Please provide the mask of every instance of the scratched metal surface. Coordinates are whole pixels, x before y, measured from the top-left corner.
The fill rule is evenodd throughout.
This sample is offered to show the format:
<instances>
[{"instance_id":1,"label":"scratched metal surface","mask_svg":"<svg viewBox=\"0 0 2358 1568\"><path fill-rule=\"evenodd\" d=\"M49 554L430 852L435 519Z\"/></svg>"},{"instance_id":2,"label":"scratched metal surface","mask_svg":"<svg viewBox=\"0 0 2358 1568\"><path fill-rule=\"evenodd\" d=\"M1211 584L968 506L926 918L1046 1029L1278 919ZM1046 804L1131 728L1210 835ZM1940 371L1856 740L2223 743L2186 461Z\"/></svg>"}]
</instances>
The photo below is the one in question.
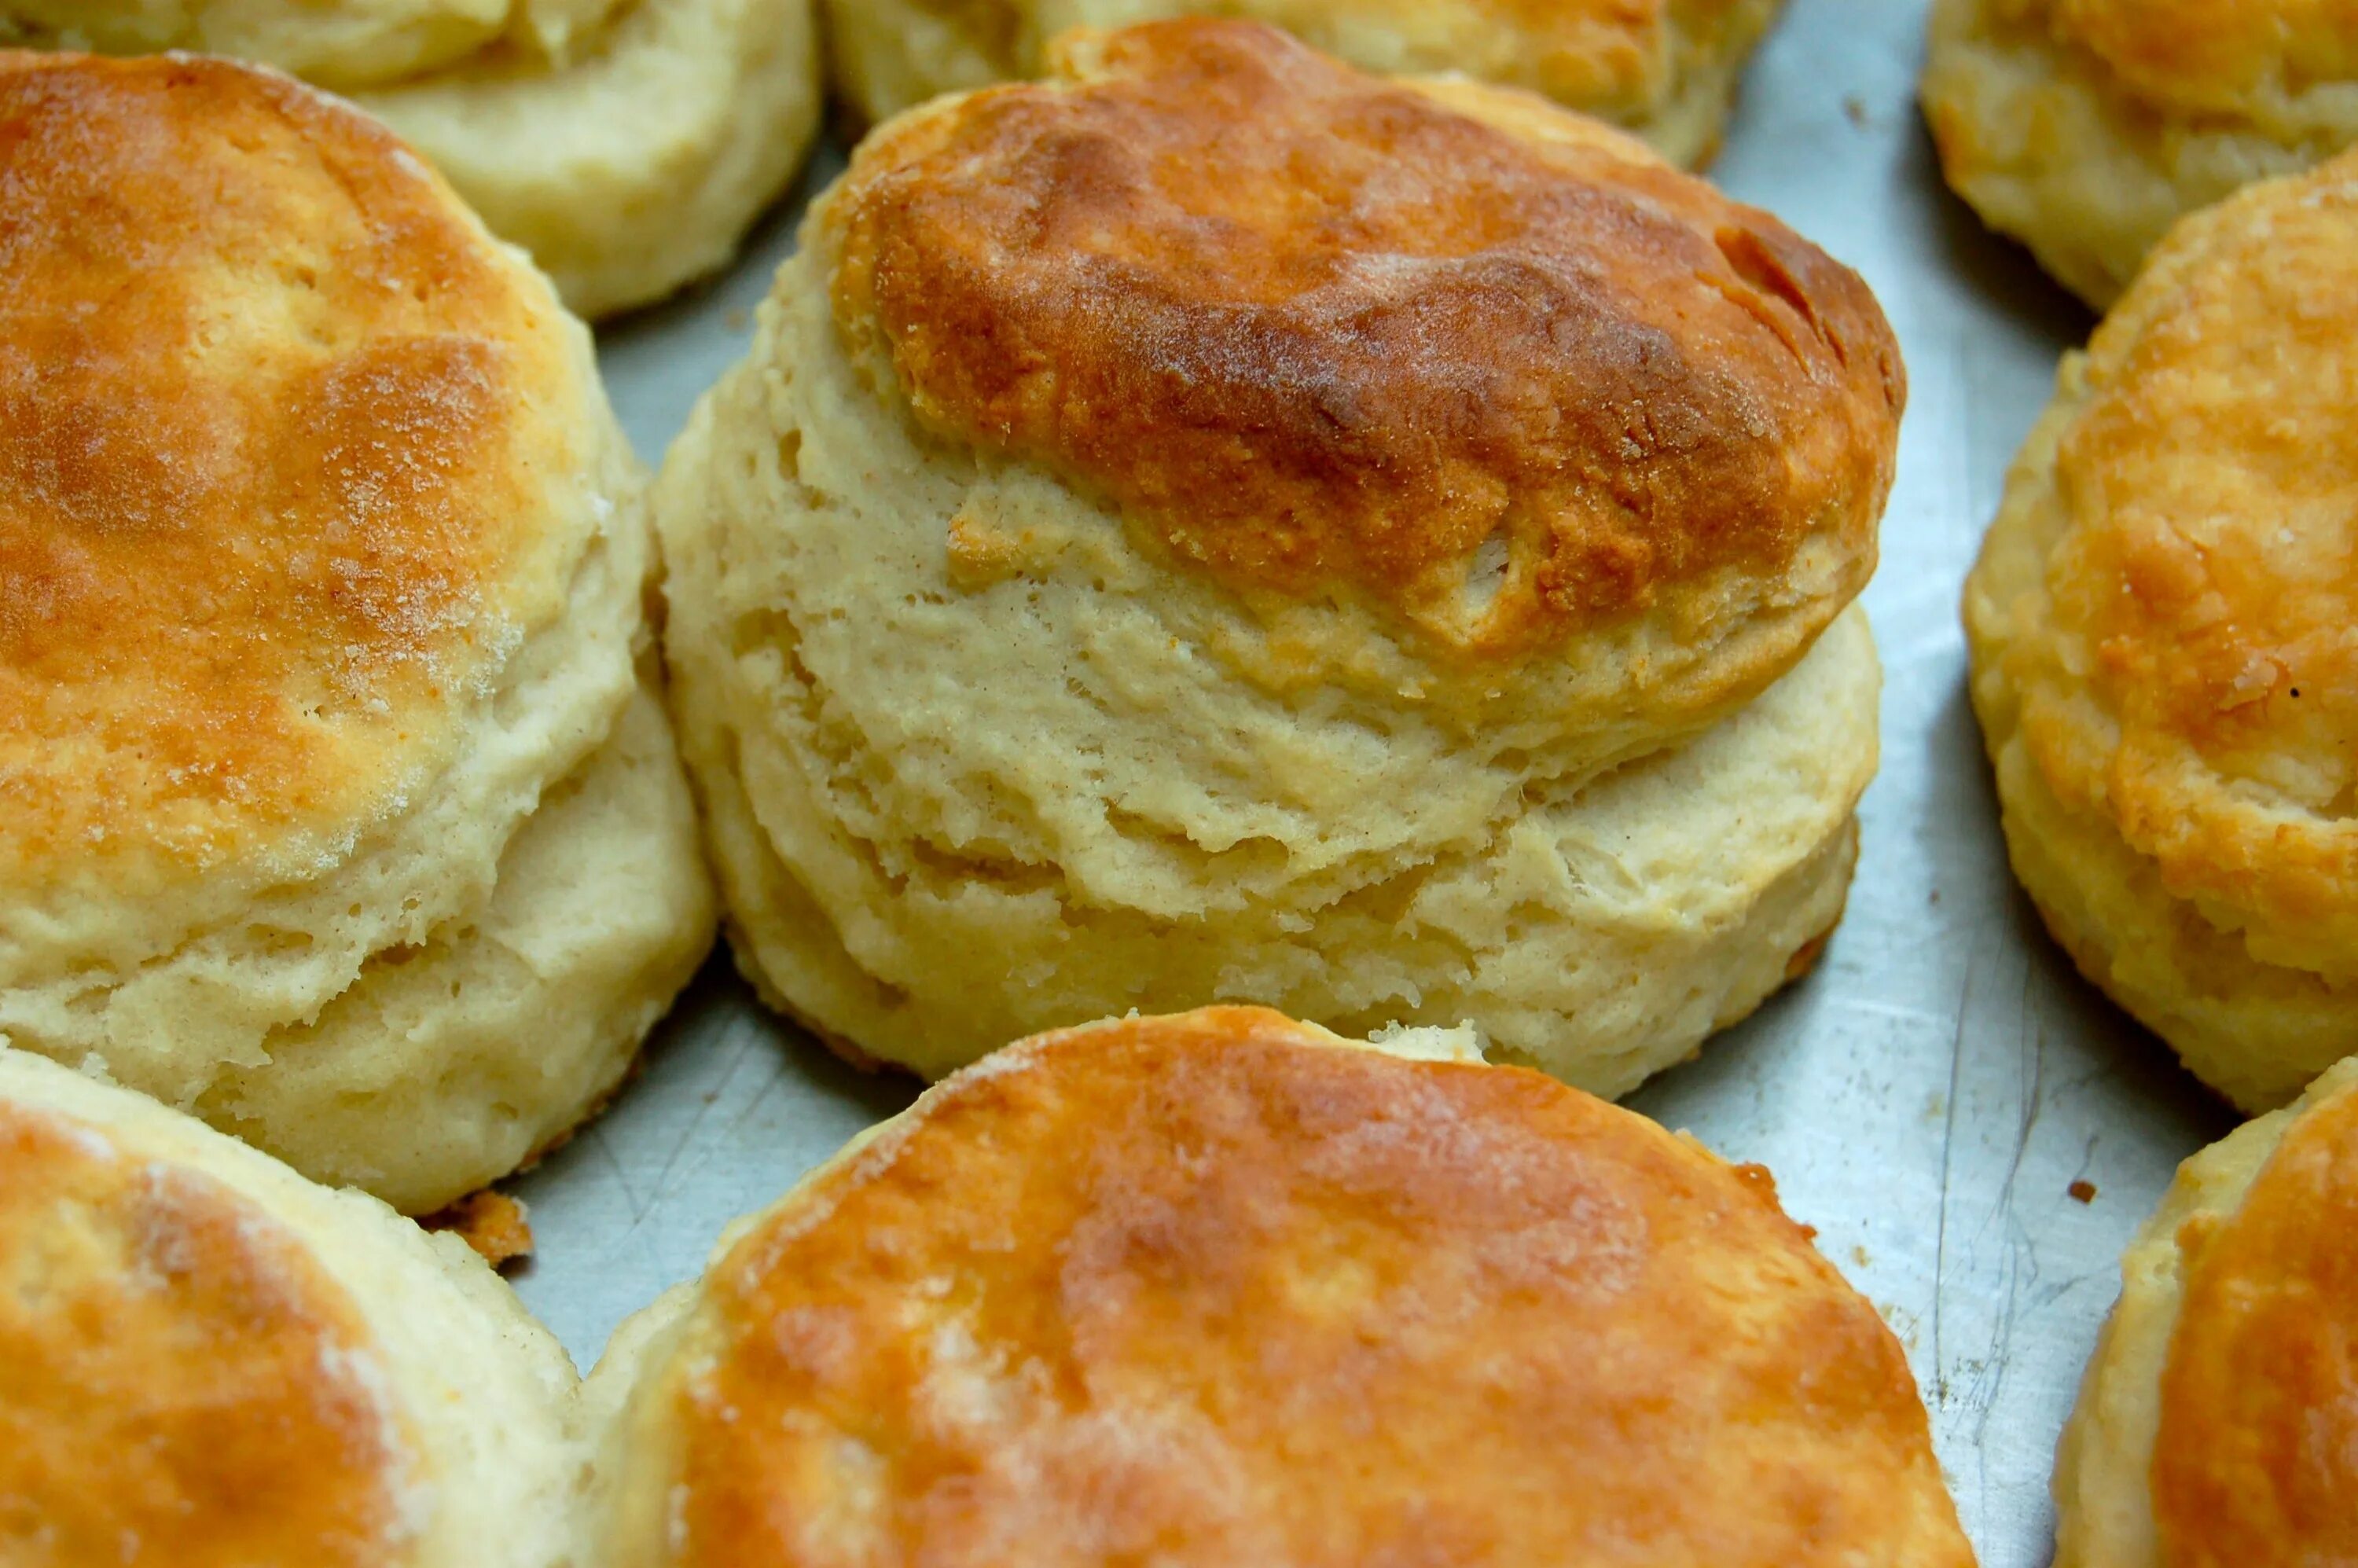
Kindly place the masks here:
<instances>
[{"instance_id":1,"label":"scratched metal surface","mask_svg":"<svg viewBox=\"0 0 2358 1568\"><path fill-rule=\"evenodd\" d=\"M2081 1367L2115 1287L2115 1255L2182 1157L2229 1126L2160 1050L2079 981L2042 935L2007 873L1964 684L1955 598L2013 450L2046 396L2057 352L2087 330L2087 317L2014 251L1988 238L1941 187L1911 103L1922 24L1917 0L1798 0L1758 61L1714 177L1865 272L1904 341L1913 390L1880 572L1866 596L1886 659L1883 770L1865 803L1863 866L1841 932L1814 976L1633 1102L1732 1157L1766 1162L1825 1251L1886 1313L1909 1346L1967 1528L1990 1568L2036 1568L2049 1557L2048 1464ZM858 1129L907 1103L908 1084L853 1073L758 1006L717 962L662 1033L642 1077L606 1117L523 1183L542 1249L518 1286L586 1368L621 1317L698 1271L725 1222L771 1199ZM741 351L752 307L792 240L791 212L767 226L740 267L712 288L608 331L602 359L623 422L649 460L657 460L697 395ZM806 192L841 166L831 150L806 183ZM2086 1206L2066 1195L2075 1179L2098 1188Z\"/></svg>"}]
</instances>

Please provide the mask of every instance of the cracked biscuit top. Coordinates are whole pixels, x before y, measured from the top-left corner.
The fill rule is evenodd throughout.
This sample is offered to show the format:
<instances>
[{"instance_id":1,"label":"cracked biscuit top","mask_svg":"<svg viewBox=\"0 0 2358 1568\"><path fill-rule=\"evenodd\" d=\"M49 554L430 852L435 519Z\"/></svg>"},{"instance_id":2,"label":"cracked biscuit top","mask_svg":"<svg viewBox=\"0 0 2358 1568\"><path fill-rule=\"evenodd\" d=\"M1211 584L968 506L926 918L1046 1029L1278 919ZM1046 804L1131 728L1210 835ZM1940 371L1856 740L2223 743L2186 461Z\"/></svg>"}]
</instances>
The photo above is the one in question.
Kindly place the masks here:
<instances>
[{"instance_id":1,"label":"cracked biscuit top","mask_svg":"<svg viewBox=\"0 0 2358 1568\"><path fill-rule=\"evenodd\" d=\"M21 895L96 881L123 892L264 851L294 874L399 800L447 742L454 708L497 671L523 627L554 613L581 524L547 503L569 462L578 373L554 299L387 131L277 74L216 60L162 56L128 60L0 52L0 881Z\"/></svg>"},{"instance_id":2,"label":"cracked biscuit top","mask_svg":"<svg viewBox=\"0 0 2358 1568\"><path fill-rule=\"evenodd\" d=\"M1545 654L1593 628L1653 616L1673 642L1706 645L1749 616L1788 617L1802 647L1871 573L1905 387L1896 341L1863 282L1767 214L1727 200L1618 133L1515 92L1455 81L1398 83L1362 75L1258 24L1193 19L1066 38L1052 81L989 90L915 112L879 132L823 212L836 315L848 347L896 384L925 429L1011 459L1035 460L1119 506L1149 545L1246 594L1274 601L1349 598L1405 619L1444 654L1492 659Z\"/></svg>"}]
</instances>

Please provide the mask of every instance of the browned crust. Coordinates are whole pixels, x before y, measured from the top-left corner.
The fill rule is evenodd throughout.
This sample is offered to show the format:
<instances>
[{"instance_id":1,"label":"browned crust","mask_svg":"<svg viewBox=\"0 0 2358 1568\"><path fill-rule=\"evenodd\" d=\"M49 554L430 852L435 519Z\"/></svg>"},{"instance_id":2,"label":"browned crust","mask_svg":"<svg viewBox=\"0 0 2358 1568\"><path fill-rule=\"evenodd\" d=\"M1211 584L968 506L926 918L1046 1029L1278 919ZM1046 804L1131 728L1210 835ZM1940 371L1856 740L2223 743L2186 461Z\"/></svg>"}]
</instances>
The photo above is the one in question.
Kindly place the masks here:
<instances>
[{"instance_id":1,"label":"browned crust","mask_svg":"<svg viewBox=\"0 0 2358 1568\"><path fill-rule=\"evenodd\" d=\"M676 1472L663 1486L676 1562L742 1564L882 1561L1589 1562L1632 1546L1647 1562L1967 1563L1902 1353L1889 1332L1779 1211L1764 1172L1735 1170L1639 1118L1531 1073L1355 1051L1259 1008L1217 1008L1037 1036L952 1079L741 1239L711 1273L655 1399Z\"/></svg>"},{"instance_id":2,"label":"browned crust","mask_svg":"<svg viewBox=\"0 0 2358 1568\"><path fill-rule=\"evenodd\" d=\"M2358 1562L2358 1519L2349 1503L2358 1492L2358 1093L2344 1092L2294 1121L2233 1216L2180 1235L2189 1256L2183 1298L2163 1375L2151 1476L2156 1524L2166 1566Z\"/></svg>"},{"instance_id":3,"label":"browned crust","mask_svg":"<svg viewBox=\"0 0 2358 1568\"><path fill-rule=\"evenodd\" d=\"M1765 213L1731 202L1616 132L1507 90L1394 84L1359 74L1260 25L1194 19L1067 38L1054 82L994 89L905 117L871 140L825 212L836 314L855 355L887 367L926 428L994 452L1042 461L1121 504L1167 551L1233 587L1293 600L1351 594L1402 612L1443 646L1478 656L1526 655L1600 622L1727 596L1731 573L1765 600L1818 596L1803 611L1828 620L1870 572L1905 388L1897 344L1865 284ZM1841 568L1807 590L1779 579L1806 545L1826 545Z\"/></svg>"},{"instance_id":4,"label":"browned crust","mask_svg":"<svg viewBox=\"0 0 2358 1568\"><path fill-rule=\"evenodd\" d=\"M481 1188L417 1222L426 1229L454 1234L495 1270L533 1255L536 1240L529 1223L527 1207L519 1200L490 1188Z\"/></svg>"},{"instance_id":5,"label":"browned crust","mask_svg":"<svg viewBox=\"0 0 2358 1568\"><path fill-rule=\"evenodd\" d=\"M0 862L37 886L45 871L139 854L202 868L309 827L337 831L390 791L452 695L495 650L503 574L536 537L544 452L522 435L564 371L548 331L554 311L433 176L375 123L276 73L192 57L114 60L0 51Z\"/></svg>"},{"instance_id":6,"label":"browned crust","mask_svg":"<svg viewBox=\"0 0 2358 1568\"><path fill-rule=\"evenodd\" d=\"M1996 607L2016 627L1997 654L2021 697L2023 739L2045 782L2069 808L2099 814L2158 870L2169 890L2226 930L2249 933L2262 959L2345 976L2358 924L2358 643L2348 632L2357 600L2358 386L2346 373L2347 346L2358 319L2358 154L2346 154L2304 176L2253 187L2180 225L2093 339L2084 366L2067 368L2063 398L2079 397L2059 436L2052 471L2017 474L2006 526L2026 507L2059 509L2061 525L2032 578Z\"/></svg>"},{"instance_id":7,"label":"browned crust","mask_svg":"<svg viewBox=\"0 0 2358 1568\"><path fill-rule=\"evenodd\" d=\"M375 1565L396 1562L403 1458L382 1390L370 1387L367 1336L352 1305L290 1237L245 1200L200 1173L110 1150L96 1134L43 1115L0 1105L0 1555L12 1563Z\"/></svg>"}]
</instances>

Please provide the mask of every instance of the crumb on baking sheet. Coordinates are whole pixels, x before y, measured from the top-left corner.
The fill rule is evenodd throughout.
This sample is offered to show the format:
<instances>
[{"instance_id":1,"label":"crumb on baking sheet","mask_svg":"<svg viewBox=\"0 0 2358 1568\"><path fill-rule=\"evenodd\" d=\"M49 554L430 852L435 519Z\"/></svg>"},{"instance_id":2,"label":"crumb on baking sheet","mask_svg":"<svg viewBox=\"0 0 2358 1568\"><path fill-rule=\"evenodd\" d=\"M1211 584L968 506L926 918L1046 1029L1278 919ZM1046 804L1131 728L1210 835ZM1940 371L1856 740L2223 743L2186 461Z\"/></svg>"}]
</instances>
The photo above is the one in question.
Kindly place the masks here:
<instances>
[{"instance_id":1,"label":"crumb on baking sheet","mask_svg":"<svg viewBox=\"0 0 2358 1568\"><path fill-rule=\"evenodd\" d=\"M533 1254L535 1242L525 1206L520 1200L485 1187L420 1220L425 1228L455 1234L495 1269Z\"/></svg>"},{"instance_id":2,"label":"crumb on baking sheet","mask_svg":"<svg viewBox=\"0 0 2358 1568\"><path fill-rule=\"evenodd\" d=\"M2076 1179L2069 1184L2067 1191L2070 1197L2083 1205L2092 1204L2099 1191L2095 1184L2084 1179Z\"/></svg>"}]
</instances>

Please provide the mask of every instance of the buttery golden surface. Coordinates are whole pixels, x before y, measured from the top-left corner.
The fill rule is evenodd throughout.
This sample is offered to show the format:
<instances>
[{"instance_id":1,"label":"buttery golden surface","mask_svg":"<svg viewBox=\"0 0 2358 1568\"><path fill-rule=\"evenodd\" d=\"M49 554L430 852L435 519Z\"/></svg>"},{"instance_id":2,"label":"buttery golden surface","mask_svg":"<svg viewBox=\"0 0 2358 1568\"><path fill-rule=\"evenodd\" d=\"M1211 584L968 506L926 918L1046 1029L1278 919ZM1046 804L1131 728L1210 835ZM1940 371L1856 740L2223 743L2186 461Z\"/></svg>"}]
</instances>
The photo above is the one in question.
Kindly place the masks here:
<instances>
[{"instance_id":1,"label":"buttery golden surface","mask_svg":"<svg viewBox=\"0 0 2358 1568\"><path fill-rule=\"evenodd\" d=\"M448 742L449 701L506 655L511 623L549 612L557 568L537 487L568 458L560 430L533 415L572 374L551 301L488 242L440 183L374 123L280 78L207 59L0 55L0 876L16 900L103 879L118 889L164 885L265 851L290 871L330 854L352 824L385 812Z\"/></svg>"},{"instance_id":2,"label":"buttery golden surface","mask_svg":"<svg viewBox=\"0 0 2358 1568\"><path fill-rule=\"evenodd\" d=\"M2074 526L2050 560L2058 641L2086 651L2094 697L2119 726L2109 758L2082 749L2085 737L2043 700L2028 720L2037 745L2080 797L2105 799L2129 842L2157 860L2174 892L2235 908L2273 948L2324 964L2358 950L2358 836L2350 820L2358 756L2358 159L2237 206L2184 233L2152 277L2100 330L2091 346L2090 395L2060 449L2057 487L2078 505Z\"/></svg>"},{"instance_id":3,"label":"buttery golden surface","mask_svg":"<svg viewBox=\"0 0 2358 1568\"><path fill-rule=\"evenodd\" d=\"M2180 226L2089 345L2066 362L2056 405L2026 450L1966 596L1977 696L2007 799L2010 829L2049 841L2016 847L2027 881L2084 967L2187 1054L2197 1071L2250 1108L2280 1104L2347 1048L2348 1035L2305 1021L2324 1011L2347 1016L2358 951L2358 385L2349 345L2358 339L2358 154L2305 176L2255 187ZM2157 936L2128 914L2102 912L2122 884L2152 882L2131 902L2184 935ZM2180 981L2139 979L2133 973L2163 952L2179 952ZM2043 886L2035 863L2078 863ZM2230 1022L2239 1000L2261 1012Z\"/></svg>"},{"instance_id":4,"label":"buttery golden surface","mask_svg":"<svg viewBox=\"0 0 2358 1568\"><path fill-rule=\"evenodd\" d=\"M1870 574L1905 385L1895 342L1865 285L1765 213L1728 201L1625 137L1521 96L1455 85L1405 86L1366 77L1258 24L1191 20L1074 38L1054 60L1059 81L988 91L892 125L866 146L826 213L838 255L830 287L849 346L889 365L926 427L1003 456L1041 461L1120 503L1160 549L1240 591L1290 600L1356 596L1403 614L1443 648L1472 655L1525 656L1598 624L1644 615L1693 622L1747 589L1814 634ZM1812 550L1838 561L1821 582L1782 579Z\"/></svg>"},{"instance_id":5,"label":"buttery golden surface","mask_svg":"<svg viewBox=\"0 0 2358 1568\"><path fill-rule=\"evenodd\" d=\"M2233 1216L2181 1242L2192 1252L2162 1385L2151 1484L2161 1562L2169 1568L2348 1563L2358 1556L2358 1093L2343 1092L2295 1119Z\"/></svg>"},{"instance_id":6,"label":"buttery golden surface","mask_svg":"<svg viewBox=\"0 0 2358 1568\"><path fill-rule=\"evenodd\" d=\"M719 1260L640 1381L623 1478L652 1532L619 1531L616 1561L689 1563L1243 1562L1968 1564L1930 1448L1925 1420L1897 1340L1780 1212L1765 1172L1725 1166L1693 1144L1534 1073L1360 1049L1260 1009L1218 1009L1098 1024L1024 1041L948 1082L751 1226Z\"/></svg>"},{"instance_id":7,"label":"buttery golden surface","mask_svg":"<svg viewBox=\"0 0 2358 1568\"><path fill-rule=\"evenodd\" d=\"M197 1171L128 1156L100 1132L62 1117L0 1103L0 1559L15 1568L80 1568L82 1564L170 1563L177 1568L353 1568L404 1563L406 1441L371 1368L372 1346L353 1307L292 1236L254 1203Z\"/></svg>"}]
</instances>

